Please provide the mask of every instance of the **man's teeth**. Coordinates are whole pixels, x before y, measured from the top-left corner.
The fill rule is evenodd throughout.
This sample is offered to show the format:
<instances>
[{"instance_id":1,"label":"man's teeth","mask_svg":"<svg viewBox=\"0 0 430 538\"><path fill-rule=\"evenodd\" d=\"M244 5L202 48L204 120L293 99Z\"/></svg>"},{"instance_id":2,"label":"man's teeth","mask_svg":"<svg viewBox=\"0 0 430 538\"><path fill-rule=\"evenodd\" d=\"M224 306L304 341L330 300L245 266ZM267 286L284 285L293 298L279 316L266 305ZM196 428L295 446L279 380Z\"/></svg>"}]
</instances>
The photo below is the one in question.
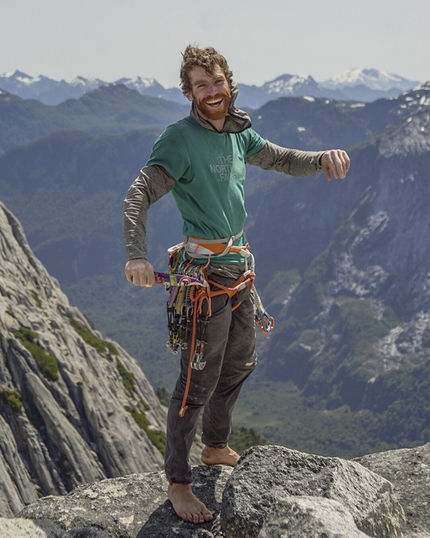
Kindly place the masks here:
<instances>
[{"instance_id":1,"label":"man's teeth","mask_svg":"<svg viewBox=\"0 0 430 538\"><path fill-rule=\"evenodd\" d=\"M221 103L222 102L222 98L221 100L213 101L207 101L207 104L210 105L216 105Z\"/></svg>"}]
</instances>

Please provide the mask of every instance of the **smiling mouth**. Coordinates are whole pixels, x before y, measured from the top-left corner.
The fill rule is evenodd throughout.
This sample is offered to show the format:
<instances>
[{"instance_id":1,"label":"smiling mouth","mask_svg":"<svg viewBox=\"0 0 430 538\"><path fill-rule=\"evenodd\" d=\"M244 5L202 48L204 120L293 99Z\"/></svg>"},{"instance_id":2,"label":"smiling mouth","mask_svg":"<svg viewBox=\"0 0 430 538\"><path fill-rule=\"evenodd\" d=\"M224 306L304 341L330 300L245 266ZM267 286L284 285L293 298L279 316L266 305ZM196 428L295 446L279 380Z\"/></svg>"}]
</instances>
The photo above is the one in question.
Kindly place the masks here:
<instances>
[{"instance_id":1,"label":"smiling mouth","mask_svg":"<svg viewBox=\"0 0 430 538\"><path fill-rule=\"evenodd\" d=\"M206 101L206 105L210 106L211 107L216 107L220 105L223 101L223 99L218 99L220 100L210 101Z\"/></svg>"}]
</instances>

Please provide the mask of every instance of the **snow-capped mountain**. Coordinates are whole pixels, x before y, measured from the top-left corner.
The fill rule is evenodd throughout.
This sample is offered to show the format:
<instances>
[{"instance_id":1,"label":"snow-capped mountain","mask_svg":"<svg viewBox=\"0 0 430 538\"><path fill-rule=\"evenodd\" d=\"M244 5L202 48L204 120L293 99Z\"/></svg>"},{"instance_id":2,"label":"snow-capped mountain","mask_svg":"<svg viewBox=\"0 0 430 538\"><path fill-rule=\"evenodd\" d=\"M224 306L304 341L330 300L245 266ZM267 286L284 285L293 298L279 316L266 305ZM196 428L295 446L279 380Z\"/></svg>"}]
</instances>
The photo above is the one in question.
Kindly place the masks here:
<instances>
[{"instance_id":1,"label":"snow-capped mountain","mask_svg":"<svg viewBox=\"0 0 430 538\"><path fill-rule=\"evenodd\" d=\"M382 70L355 68L338 75L326 81L320 82L320 85L329 89L338 89L351 88L362 85L373 90L382 91L389 91L395 89L403 91L410 89L418 84L420 81L412 81L398 75L392 74Z\"/></svg>"},{"instance_id":2,"label":"snow-capped mountain","mask_svg":"<svg viewBox=\"0 0 430 538\"><path fill-rule=\"evenodd\" d=\"M265 83L261 88L269 94L276 94L277 97L284 96L302 95L305 93L311 94L318 90L318 84L310 75L294 75L286 74L278 77L272 81Z\"/></svg>"},{"instance_id":3,"label":"snow-capped mountain","mask_svg":"<svg viewBox=\"0 0 430 538\"><path fill-rule=\"evenodd\" d=\"M59 84L64 83L76 88L83 88L86 92L91 91L103 85L108 84L99 79L90 79L79 76L68 83L63 80Z\"/></svg>"},{"instance_id":4,"label":"snow-capped mountain","mask_svg":"<svg viewBox=\"0 0 430 538\"><path fill-rule=\"evenodd\" d=\"M271 81L267 82L261 86L239 84L239 90L238 105L242 107L258 108L267 102L282 97L295 97L307 95L312 96L322 96L318 83L310 75L298 75L284 74Z\"/></svg>"},{"instance_id":5,"label":"snow-capped mountain","mask_svg":"<svg viewBox=\"0 0 430 538\"><path fill-rule=\"evenodd\" d=\"M373 69L353 69L324 82L318 82L309 75L297 75L285 74L260 86L239 84L240 93L237 103L240 107L251 108L259 108L267 102L280 97L297 97L307 95L314 97L323 97L338 100L350 100L368 102L385 97L394 97L405 91L418 85L418 81L410 81L400 76ZM36 99L46 104L55 105L71 98L77 99L84 94L101 86L110 84L99 79L88 79L80 76L69 82L63 80L57 81L44 76L32 77L19 71L0 75L0 88L25 99ZM112 84L123 84L129 88L137 91L142 95L160 98L184 104L186 100L179 88L165 88L154 79L137 76L133 78L121 78Z\"/></svg>"},{"instance_id":6,"label":"snow-capped mountain","mask_svg":"<svg viewBox=\"0 0 430 538\"><path fill-rule=\"evenodd\" d=\"M70 82L66 82L65 80L57 81L41 75L36 78L17 70L0 75L0 87L10 93L15 94L25 99L36 99L46 104L54 105L71 98L77 99L85 93L106 84L105 82L99 79L89 79L78 76Z\"/></svg>"},{"instance_id":7,"label":"snow-capped mountain","mask_svg":"<svg viewBox=\"0 0 430 538\"><path fill-rule=\"evenodd\" d=\"M11 93L16 94L26 99L31 98L36 94L52 89L59 82L44 76L32 77L20 71L17 70L13 72L7 72L0 76L0 87L5 90Z\"/></svg>"},{"instance_id":8,"label":"snow-capped mountain","mask_svg":"<svg viewBox=\"0 0 430 538\"><path fill-rule=\"evenodd\" d=\"M123 84L128 88L137 90L140 94L147 94L147 92L162 93L166 89L153 78L143 78L138 76L131 78L121 78L114 83L119 84Z\"/></svg>"},{"instance_id":9,"label":"snow-capped mountain","mask_svg":"<svg viewBox=\"0 0 430 538\"><path fill-rule=\"evenodd\" d=\"M397 96L404 91L415 87L419 82L407 80L403 77L374 69L353 69L328 81L318 82L312 77L308 75L283 75L260 86L250 86L243 84L239 84L239 91L238 105L243 107L258 108L271 100L281 97L297 97L302 96L323 97L338 100L348 100L370 102L380 98Z\"/></svg>"},{"instance_id":10,"label":"snow-capped mountain","mask_svg":"<svg viewBox=\"0 0 430 538\"><path fill-rule=\"evenodd\" d=\"M14 72L5 73L0 76L0 88L26 99L36 99L48 105L56 105L70 98L78 99L85 93L92 91L102 86L111 84L100 79L91 79L79 76L67 83L65 80L57 81L44 76L32 77L18 70ZM113 84L124 84L129 88L138 91L140 94L158 97L183 103L185 99L179 89L166 89L154 79L150 78L136 77L132 78L121 78Z\"/></svg>"}]
</instances>

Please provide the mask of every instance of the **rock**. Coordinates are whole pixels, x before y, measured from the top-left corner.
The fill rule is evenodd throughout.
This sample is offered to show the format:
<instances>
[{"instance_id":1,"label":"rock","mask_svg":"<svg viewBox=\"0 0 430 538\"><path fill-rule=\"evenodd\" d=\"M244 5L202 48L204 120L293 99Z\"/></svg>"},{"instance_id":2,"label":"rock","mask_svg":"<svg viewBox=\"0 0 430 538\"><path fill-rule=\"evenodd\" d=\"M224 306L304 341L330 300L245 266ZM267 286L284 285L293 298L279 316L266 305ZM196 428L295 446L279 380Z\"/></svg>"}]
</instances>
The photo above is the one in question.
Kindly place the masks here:
<instances>
[{"instance_id":1,"label":"rock","mask_svg":"<svg viewBox=\"0 0 430 538\"><path fill-rule=\"evenodd\" d=\"M394 490L405 512L406 520L402 528L404 536L408 538L430 536L430 500L428 488L430 481L430 443L421 447L415 448L394 450L368 455L355 460L365 467L388 480L393 484Z\"/></svg>"},{"instance_id":2,"label":"rock","mask_svg":"<svg viewBox=\"0 0 430 538\"><path fill-rule=\"evenodd\" d=\"M177 517L167 498L167 482L162 471L131 475L80 486L66 496L49 496L27 506L18 516L37 523L39 529L49 529L45 538L79 538L83 532L101 533L111 538L313 538L395 538L430 537L430 520L425 508L427 492L427 463L430 452L430 445L407 454L402 450L361 458L366 465L380 468L398 478L399 494L407 510L413 510L415 495L419 503L412 523L404 519L403 509L390 482L358 462L307 454L277 446L254 447L244 453L235 469L221 466L210 467L202 465L193 467L193 491L214 513L214 521L198 525L186 522ZM402 483L409 492L399 493ZM415 474L423 469L423 475L417 480ZM17 519L18 524L22 526L22 519ZM14 520L6 520L8 525Z\"/></svg>"},{"instance_id":3,"label":"rock","mask_svg":"<svg viewBox=\"0 0 430 538\"><path fill-rule=\"evenodd\" d=\"M24 506L37 500L38 495L63 495L82 484L134 473L159 470L163 467L163 438L166 426L166 408L161 405L154 391L137 362L118 344L103 338L78 309L71 306L55 279L51 277L30 249L20 224L9 210L0 202L0 517L15 517ZM197 462L197 448L193 448L192 463Z\"/></svg>"},{"instance_id":4,"label":"rock","mask_svg":"<svg viewBox=\"0 0 430 538\"><path fill-rule=\"evenodd\" d=\"M356 526L355 533L359 530L368 535L389 538L400 536L400 526L404 518L403 511L393 492L391 484L386 480L355 462L306 454L277 446L253 447L242 455L224 491L221 515L222 528L227 535L236 538L248 538L259 537L263 527L272 524L273 510L277 517L284 511L278 503L285 495L310 498L314 497L336 501L352 516ZM287 500L287 511L297 512L290 500ZM338 520L338 505L335 506L332 522ZM302 503L299 512L305 513L306 509ZM311 516L317 522L320 516ZM342 525L337 532L344 533ZM316 512L322 512L320 506ZM328 505L323 507L327 511Z\"/></svg>"},{"instance_id":5,"label":"rock","mask_svg":"<svg viewBox=\"0 0 430 538\"><path fill-rule=\"evenodd\" d=\"M148 520L141 529L136 538L166 538L172 536L184 538L216 538L224 536L221 532L220 514L223 492L232 472L231 467L219 466L209 467L200 465L193 468L192 486L195 493L200 500L211 510L214 515L214 519L210 522L202 524L197 526L194 524L183 521L176 515L171 505L168 501L151 514Z\"/></svg>"},{"instance_id":6,"label":"rock","mask_svg":"<svg viewBox=\"0 0 430 538\"><path fill-rule=\"evenodd\" d=\"M49 535L49 538L63 538L63 531L50 523L38 525L36 521L18 518L12 519L0 518L0 535L4 538L47 538Z\"/></svg>"},{"instance_id":7,"label":"rock","mask_svg":"<svg viewBox=\"0 0 430 538\"><path fill-rule=\"evenodd\" d=\"M198 466L193 468L193 487L195 492L215 514L215 520L197 527L178 518L167 498L167 482L163 472L158 472L130 475L125 477L106 480L93 484L80 486L71 493L63 497L48 496L28 506L20 513L20 517L59 525L65 531L82 528L106 532L110 538L164 538L171 536L174 528L175 536L199 538L197 536L219 536L219 515L223 491L231 472L231 468Z\"/></svg>"},{"instance_id":8,"label":"rock","mask_svg":"<svg viewBox=\"0 0 430 538\"><path fill-rule=\"evenodd\" d=\"M37 494L27 470L18 452L18 448L11 430L9 426L0 414L0 474L1 478L0 485L0 514L6 517L12 517L19 512L22 508L23 503L28 504L37 500Z\"/></svg>"},{"instance_id":9,"label":"rock","mask_svg":"<svg viewBox=\"0 0 430 538\"><path fill-rule=\"evenodd\" d=\"M258 535L259 538L304 538L313 537L336 538L365 538L369 536L358 530L351 514L345 506L338 502L330 499L301 496L281 496L276 499L276 503L272 509L270 516L266 518Z\"/></svg>"},{"instance_id":10,"label":"rock","mask_svg":"<svg viewBox=\"0 0 430 538\"><path fill-rule=\"evenodd\" d=\"M110 538L106 533L89 529L81 528L76 528L70 531L64 531L56 525L48 521L40 520L31 520L18 518L10 519L0 518L0 536L3 538Z\"/></svg>"}]
</instances>

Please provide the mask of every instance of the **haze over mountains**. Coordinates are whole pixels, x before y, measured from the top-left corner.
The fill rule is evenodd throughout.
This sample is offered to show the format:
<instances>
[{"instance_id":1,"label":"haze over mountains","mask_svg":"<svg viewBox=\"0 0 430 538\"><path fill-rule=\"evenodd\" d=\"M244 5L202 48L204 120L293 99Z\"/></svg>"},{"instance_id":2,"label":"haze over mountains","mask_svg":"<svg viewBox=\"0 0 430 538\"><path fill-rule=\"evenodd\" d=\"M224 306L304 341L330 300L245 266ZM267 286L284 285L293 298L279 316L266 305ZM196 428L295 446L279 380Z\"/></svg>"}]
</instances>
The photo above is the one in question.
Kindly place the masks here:
<instances>
[{"instance_id":1,"label":"haze over mountains","mask_svg":"<svg viewBox=\"0 0 430 538\"><path fill-rule=\"evenodd\" d=\"M380 449L421 444L430 440L429 324L430 298L428 291L430 239L428 175L430 160L430 84L424 84L395 97L368 102L342 101L319 97L284 97L270 101L252 112L254 129L277 144L305 149L348 148L353 162L348 180L327 182L322 175L307 179L289 178L250 167L247 183L248 237L257 260L257 285L270 312L276 316L276 332L260 345L260 367L241 396L235 417L238 424L254 427L270 441L311 452L347 456L358 455ZM4 92L0 93L0 139L4 142L0 163L0 197L21 221L33 250L71 298L109 338L116 340L138 360L153 385L171 388L176 374L176 363L165 347L166 333L163 305L166 299L164 289L136 290L123 277L124 255L121 230L122 201L128 187L147 158L157 134L189 107L146 96L119 84L99 88L77 99L51 107ZM171 197L167 195L150 210L148 233L150 258L161 270L166 264L166 247L181 241L180 220ZM7 146L8 132L13 134L15 142Z\"/></svg>"},{"instance_id":2,"label":"haze over mountains","mask_svg":"<svg viewBox=\"0 0 430 538\"><path fill-rule=\"evenodd\" d=\"M271 81L259 86L240 83L240 95L238 103L241 107L255 108L260 107L268 101L280 97L310 95L316 97L324 97L341 100L347 100L351 99L369 102L381 97L391 97L416 86L420 82L408 80L400 76L374 69L360 69L356 68L322 82L316 82L310 75L298 75L284 74ZM58 104L70 98L77 99L85 93L110 83L97 79L90 79L78 76L70 82L54 80L42 75L33 77L17 70L0 75L0 88L26 99L36 99L48 105ZM186 100L178 87L166 89L153 78L135 77L133 78L121 78L111 84L123 84L129 88L137 90L140 94L169 100L184 104Z\"/></svg>"},{"instance_id":3,"label":"haze over mountains","mask_svg":"<svg viewBox=\"0 0 430 538\"><path fill-rule=\"evenodd\" d=\"M259 366L245 387L234 415L235 424L254 428L271 442L312 453L300 455L282 447L255 448L246 455L224 497L224 508L230 512L231 536L248 535L264 521L270 535L295 521L301 534L318 519L319 530L338 520L336 535L399 536L403 509L396 503L380 503L391 494L391 485L358 469L358 463L316 457L312 454L349 457L392 448L413 447L430 442L430 191L428 182L430 161L430 82L390 97L368 102L305 95L272 99L252 111L253 128L277 144L306 149L347 148L353 162L347 180L327 182L324 177L294 178L249 167L246 188L249 217L245 231L257 260L257 286L270 313L276 317L275 333L259 342ZM124 254L121 229L122 200L164 126L187 114L189 106L143 94L120 83L95 88L76 99L50 106L0 90L0 201L0 249L0 514L11 517L40 495L63 495L78 484L161 467L166 413L150 384L172 389L178 362L166 349L165 289L138 290L125 281L123 272ZM110 527L112 536L135 537L143 522L130 507L147 508L152 514L139 536L166 536L178 531L178 519L162 505L166 485L149 473L78 489L73 496L47 498L29 507L22 517L52 520L71 529L67 536L89 536ZM406 514L404 536L422 536L428 532L427 474L430 445L407 451L392 451L362 458L359 462L392 481ZM181 223L171 196L167 195L150 209L148 228L149 257L157 268L165 268L167 247L181 241ZM295 80L285 78L273 84L271 94L284 85L294 86ZM332 502L332 491L348 509ZM19 218L37 258L30 251ZM143 496L138 483L144 483L149 493ZM59 528L51 537L67 535ZM255 490L256 477L261 479L261 489ZM369 521L382 522L370 528Z\"/></svg>"}]
</instances>

